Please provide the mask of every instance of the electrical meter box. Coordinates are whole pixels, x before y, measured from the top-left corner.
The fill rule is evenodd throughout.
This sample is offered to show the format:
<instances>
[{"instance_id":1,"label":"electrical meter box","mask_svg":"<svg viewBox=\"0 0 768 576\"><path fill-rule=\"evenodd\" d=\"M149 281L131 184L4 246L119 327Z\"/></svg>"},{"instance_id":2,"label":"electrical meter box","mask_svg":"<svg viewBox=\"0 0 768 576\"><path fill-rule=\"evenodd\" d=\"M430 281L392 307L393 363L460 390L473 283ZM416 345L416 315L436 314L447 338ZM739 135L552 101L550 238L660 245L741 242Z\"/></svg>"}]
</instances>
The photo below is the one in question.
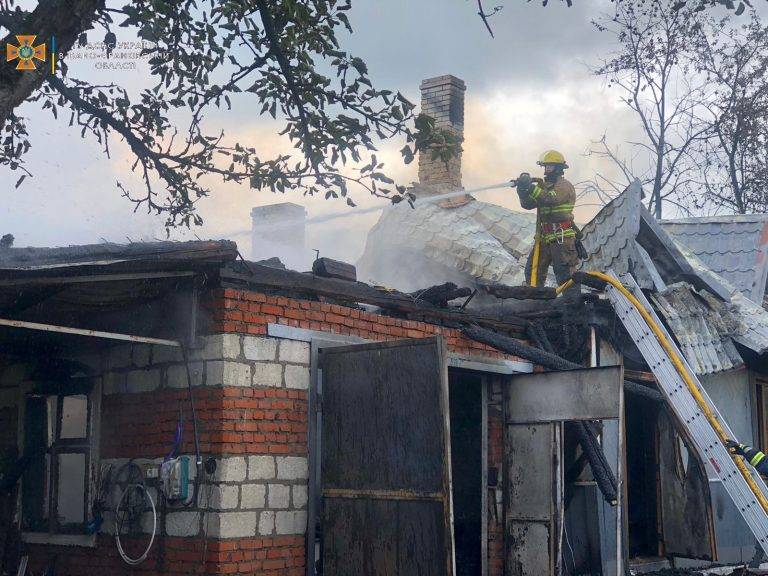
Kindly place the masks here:
<instances>
[{"instance_id":1,"label":"electrical meter box","mask_svg":"<svg viewBox=\"0 0 768 576\"><path fill-rule=\"evenodd\" d=\"M185 456L181 456L163 462L160 468L160 478L161 488L166 498L171 501L186 500L189 495L189 458Z\"/></svg>"}]
</instances>

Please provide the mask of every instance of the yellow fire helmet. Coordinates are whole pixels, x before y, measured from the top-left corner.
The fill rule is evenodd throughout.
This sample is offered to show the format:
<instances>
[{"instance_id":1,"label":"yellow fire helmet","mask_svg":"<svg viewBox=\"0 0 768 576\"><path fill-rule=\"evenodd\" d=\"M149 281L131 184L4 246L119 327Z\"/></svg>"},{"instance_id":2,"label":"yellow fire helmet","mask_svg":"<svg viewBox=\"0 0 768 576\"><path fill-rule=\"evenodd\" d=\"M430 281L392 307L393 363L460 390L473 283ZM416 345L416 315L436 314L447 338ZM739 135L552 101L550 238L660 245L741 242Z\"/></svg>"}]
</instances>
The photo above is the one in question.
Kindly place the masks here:
<instances>
[{"instance_id":1,"label":"yellow fire helmet","mask_svg":"<svg viewBox=\"0 0 768 576\"><path fill-rule=\"evenodd\" d=\"M555 150L546 150L540 157L537 163L538 165L543 166L549 164L558 164L563 166L563 168L569 168L563 155L563 154Z\"/></svg>"}]
</instances>

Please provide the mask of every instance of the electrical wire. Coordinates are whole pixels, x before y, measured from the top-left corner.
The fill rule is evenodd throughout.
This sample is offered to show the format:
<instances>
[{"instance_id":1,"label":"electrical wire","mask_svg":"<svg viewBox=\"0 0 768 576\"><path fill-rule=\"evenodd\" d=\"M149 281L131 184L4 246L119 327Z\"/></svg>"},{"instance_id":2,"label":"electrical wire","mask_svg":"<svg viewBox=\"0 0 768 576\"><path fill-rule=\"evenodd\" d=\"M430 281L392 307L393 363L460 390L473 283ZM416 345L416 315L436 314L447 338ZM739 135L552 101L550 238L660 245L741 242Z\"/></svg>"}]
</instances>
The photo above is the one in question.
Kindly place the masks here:
<instances>
[{"instance_id":1,"label":"electrical wire","mask_svg":"<svg viewBox=\"0 0 768 576\"><path fill-rule=\"evenodd\" d=\"M128 484L123 491L116 507L116 514L128 493L133 489L137 489L143 491L145 498L149 501L152 513L153 525L149 543L143 553L138 558L132 558L127 555L123 549L120 537L120 533L122 525L122 520L118 523L115 535L116 544L119 555L126 564L133 566L140 564L146 559L154 542L157 530L157 512L155 504L152 498L143 482L137 482Z\"/></svg>"},{"instance_id":2,"label":"electrical wire","mask_svg":"<svg viewBox=\"0 0 768 576\"><path fill-rule=\"evenodd\" d=\"M186 345L181 347L186 370L188 394L192 421L195 450L195 460L196 470L193 494L189 502L190 504L198 502L199 488L203 472L203 466L199 440L198 424L193 391L191 372L189 364L189 355Z\"/></svg>"}]
</instances>

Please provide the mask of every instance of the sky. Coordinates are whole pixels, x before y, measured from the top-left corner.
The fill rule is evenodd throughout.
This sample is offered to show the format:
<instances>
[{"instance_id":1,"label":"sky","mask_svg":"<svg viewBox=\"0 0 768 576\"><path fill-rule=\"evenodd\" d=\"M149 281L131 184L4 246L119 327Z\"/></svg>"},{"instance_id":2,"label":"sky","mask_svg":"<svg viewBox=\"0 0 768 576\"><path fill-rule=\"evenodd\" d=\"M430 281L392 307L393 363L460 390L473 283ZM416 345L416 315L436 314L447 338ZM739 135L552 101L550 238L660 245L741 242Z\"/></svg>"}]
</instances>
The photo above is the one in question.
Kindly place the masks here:
<instances>
[{"instance_id":1,"label":"sky","mask_svg":"<svg viewBox=\"0 0 768 576\"><path fill-rule=\"evenodd\" d=\"M350 14L355 33L342 38L344 49L365 59L376 87L398 90L418 103L420 81L443 73L458 76L467 83L463 167L463 186L470 188L508 180L525 171L536 172L535 160L542 151L553 148L564 152L571 167L567 175L574 183L593 178L596 173L614 174L609 162L585 155L593 141L605 136L613 145L634 139L640 130L637 121L615 92L589 70L614 47L610 36L595 30L590 20L613 7L609 0L580 0L572 8L553 0L548 7L516 0L507 0L504 9L490 20L496 36L492 39L476 14L476 3L472 0L357 0ZM19 111L28 117L32 149L26 159L33 176L14 189L18 174L0 168L0 189L6 191L0 211L0 233L13 233L17 246L53 246L110 241L165 239L164 217L133 211L133 205L119 194L115 181L138 185L139 181L131 171L131 156L126 146L113 141L110 159L92 138L81 139L78 129L68 127L69 114L60 114L58 121L32 104L25 104ZM190 230L171 230L171 239L228 238L237 241L244 256L250 255L250 211L253 206L288 201L304 205L310 217L345 209L343 203L293 194L277 194L211 178L206 181L213 193L197 205L205 224ZM374 212L308 228L306 250L318 249L322 255L354 262L362 252L367 232L379 217ZM286 150L286 143L277 134L281 125L257 115L246 100L239 99L231 111L214 115L211 121L231 137L252 143L263 156ZM70 75L95 82L110 79L133 90L146 86L146 69L140 62L137 70L96 70L93 61L70 59ZM404 166L397 153L402 141L383 144L378 156L386 162L388 175L405 184L416 180L416 163ZM513 189L478 194L478 199L520 209ZM595 199L586 199L576 211L577 221L587 222L598 209ZM353 197L360 207L382 202L358 192ZM118 41L132 40L124 29L118 29Z\"/></svg>"}]
</instances>

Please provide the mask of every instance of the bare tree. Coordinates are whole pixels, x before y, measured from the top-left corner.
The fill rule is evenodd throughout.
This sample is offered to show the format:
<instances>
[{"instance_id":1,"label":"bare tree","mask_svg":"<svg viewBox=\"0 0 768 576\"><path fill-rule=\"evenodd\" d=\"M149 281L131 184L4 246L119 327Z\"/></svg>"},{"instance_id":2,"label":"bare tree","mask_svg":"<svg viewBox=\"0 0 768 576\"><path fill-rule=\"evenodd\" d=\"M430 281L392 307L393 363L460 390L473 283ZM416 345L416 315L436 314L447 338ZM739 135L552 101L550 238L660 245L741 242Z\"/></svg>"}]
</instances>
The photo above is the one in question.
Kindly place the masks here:
<instances>
[{"instance_id":1,"label":"bare tree","mask_svg":"<svg viewBox=\"0 0 768 576\"><path fill-rule=\"evenodd\" d=\"M706 104L713 138L703 143L701 184L704 194L697 199L700 207L710 203L716 207L739 213L768 212L768 76L768 26L764 26L756 13L752 12L748 22L734 28L728 20L706 19L700 28L696 44L697 66L714 88Z\"/></svg>"},{"instance_id":2,"label":"bare tree","mask_svg":"<svg viewBox=\"0 0 768 576\"><path fill-rule=\"evenodd\" d=\"M635 169L645 163L635 174L650 190L646 202L657 218L661 218L664 203L683 204L696 180L697 166L691 157L692 150L709 137L709 125L700 121L697 112L706 96L706 81L695 74L690 57L691 39L697 29L698 17L696 13L665 0L648 0L637 8L633 2L618 2L614 15L605 15L593 23L600 31L614 34L620 47L593 71L608 80L608 86L619 90L621 99L636 114L644 138L630 144Z\"/></svg>"}]
</instances>

